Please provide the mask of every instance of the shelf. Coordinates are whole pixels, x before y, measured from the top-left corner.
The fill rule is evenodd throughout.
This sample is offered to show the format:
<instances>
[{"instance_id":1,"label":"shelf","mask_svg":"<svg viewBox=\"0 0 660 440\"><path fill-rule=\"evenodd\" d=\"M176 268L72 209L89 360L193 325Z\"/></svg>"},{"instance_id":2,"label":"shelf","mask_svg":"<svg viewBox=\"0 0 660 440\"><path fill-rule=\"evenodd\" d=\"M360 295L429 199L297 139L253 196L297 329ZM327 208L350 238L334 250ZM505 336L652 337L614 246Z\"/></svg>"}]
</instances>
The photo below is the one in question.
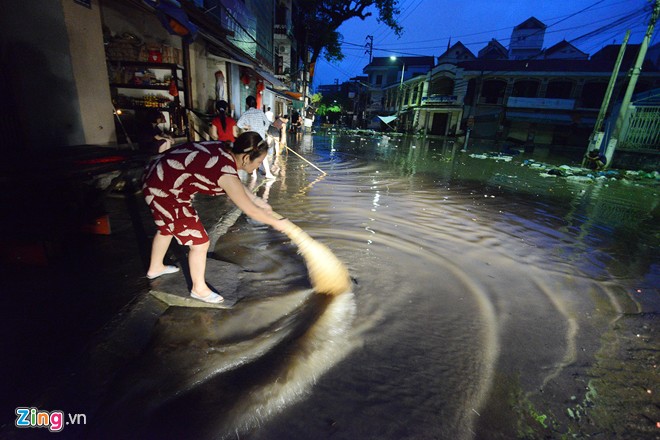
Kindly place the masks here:
<instances>
[{"instance_id":1,"label":"shelf","mask_svg":"<svg viewBox=\"0 0 660 440\"><path fill-rule=\"evenodd\" d=\"M138 85L126 84L110 83L110 87L117 88L133 89L156 90L160 90L169 91L170 85ZM178 92L184 92L184 88L177 86Z\"/></svg>"},{"instance_id":2,"label":"shelf","mask_svg":"<svg viewBox=\"0 0 660 440\"><path fill-rule=\"evenodd\" d=\"M130 105L126 106L116 106L117 109L126 110L158 110L164 112L171 112L175 111L175 108L169 107L171 106L163 107L157 107L141 106Z\"/></svg>"},{"instance_id":3,"label":"shelf","mask_svg":"<svg viewBox=\"0 0 660 440\"><path fill-rule=\"evenodd\" d=\"M147 62L139 61L127 61L107 60L108 63L124 66L139 67L160 69L169 70L177 69L178 70L183 70L183 66L179 65L180 64L164 63Z\"/></svg>"}]
</instances>

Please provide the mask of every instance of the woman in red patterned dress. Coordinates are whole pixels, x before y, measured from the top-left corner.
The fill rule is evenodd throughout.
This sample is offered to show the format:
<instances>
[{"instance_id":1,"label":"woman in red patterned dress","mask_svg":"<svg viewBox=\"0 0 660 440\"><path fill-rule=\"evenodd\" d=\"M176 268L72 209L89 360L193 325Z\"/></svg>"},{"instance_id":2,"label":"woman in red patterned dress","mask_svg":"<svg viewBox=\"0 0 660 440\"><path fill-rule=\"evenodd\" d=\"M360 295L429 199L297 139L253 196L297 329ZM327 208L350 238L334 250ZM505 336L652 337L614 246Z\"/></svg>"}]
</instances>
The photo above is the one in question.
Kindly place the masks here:
<instances>
[{"instance_id":1,"label":"woman in red patterned dress","mask_svg":"<svg viewBox=\"0 0 660 440\"><path fill-rule=\"evenodd\" d=\"M153 279L162 275L177 272L179 267L164 265L163 260L173 236L180 244L190 246L188 258L192 283L191 294L193 298L212 303L219 303L224 300L222 296L212 291L205 282L205 270L209 238L192 204L193 194L200 193L212 195L226 194L245 214L282 232L293 226L290 221L273 216L271 207L245 187L238 177L238 171L243 170L249 174L257 168L266 156L269 147L257 132L245 132L238 137L232 147L227 143L210 141L186 143L169 150L150 165L145 174L143 189L146 201L150 208L158 229L153 241L150 265L146 278Z\"/></svg>"}]
</instances>

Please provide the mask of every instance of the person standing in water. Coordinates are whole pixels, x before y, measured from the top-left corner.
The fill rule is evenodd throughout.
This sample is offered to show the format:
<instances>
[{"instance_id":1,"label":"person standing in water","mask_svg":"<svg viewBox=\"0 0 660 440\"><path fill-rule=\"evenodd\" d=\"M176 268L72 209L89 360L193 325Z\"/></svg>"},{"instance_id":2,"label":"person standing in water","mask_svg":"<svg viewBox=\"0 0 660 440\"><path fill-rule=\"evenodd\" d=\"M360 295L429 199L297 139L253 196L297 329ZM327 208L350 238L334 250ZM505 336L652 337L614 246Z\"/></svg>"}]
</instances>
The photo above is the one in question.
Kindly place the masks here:
<instances>
[{"instance_id":1,"label":"person standing in water","mask_svg":"<svg viewBox=\"0 0 660 440\"><path fill-rule=\"evenodd\" d=\"M266 132L270 124L265 114L262 110L256 108L256 98L250 95L246 99L246 105L247 109L239 118L236 125L235 134L237 137L240 130L256 131L265 141L267 135ZM271 148L268 149L268 154L263 160L263 165L266 178L271 179L275 178L271 171L268 156L273 154ZM256 169L252 176L256 178Z\"/></svg>"},{"instance_id":2,"label":"person standing in water","mask_svg":"<svg viewBox=\"0 0 660 440\"><path fill-rule=\"evenodd\" d=\"M223 297L210 289L205 280L206 259L209 246L209 238L193 206L192 197L198 193L213 195L226 194L238 208L254 220L264 223L281 232L285 232L295 225L288 220L274 216L271 207L245 187L238 177L238 171L253 172L267 156L268 144L257 132L243 132L234 142L233 147L226 143L210 141L186 143L169 150L150 165L144 175L143 193L158 229L153 239L150 264L146 276L150 279L180 271L178 267L164 264L164 258L173 237L182 245L189 246L188 260L192 284L190 294L193 298L210 303L220 303L224 301Z\"/></svg>"}]
</instances>

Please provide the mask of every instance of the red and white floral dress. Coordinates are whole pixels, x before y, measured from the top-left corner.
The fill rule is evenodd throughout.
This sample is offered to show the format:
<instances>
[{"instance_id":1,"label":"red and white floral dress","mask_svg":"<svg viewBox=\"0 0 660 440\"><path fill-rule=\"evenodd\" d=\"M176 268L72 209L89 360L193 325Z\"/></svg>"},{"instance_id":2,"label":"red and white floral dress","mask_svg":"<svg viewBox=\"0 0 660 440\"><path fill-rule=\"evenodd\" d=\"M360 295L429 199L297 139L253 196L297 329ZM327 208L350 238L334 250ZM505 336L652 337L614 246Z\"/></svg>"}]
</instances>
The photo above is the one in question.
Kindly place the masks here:
<instances>
[{"instance_id":1,"label":"red and white floral dress","mask_svg":"<svg viewBox=\"0 0 660 440\"><path fill-rule=\"evenodd\" d=\"M206 243L209 238L192 204L194 194L199 193L214 195L224 194L224 190L218 184L219 178L226 174L238 176L235 160L229 152L229 147L223 142L211 141L207 142L196 142L183 144L169 150L149 165L145 173L142 190L160 233L165 236L173 235L181 245L197 245Z\"/></svg>"}]
</instances>

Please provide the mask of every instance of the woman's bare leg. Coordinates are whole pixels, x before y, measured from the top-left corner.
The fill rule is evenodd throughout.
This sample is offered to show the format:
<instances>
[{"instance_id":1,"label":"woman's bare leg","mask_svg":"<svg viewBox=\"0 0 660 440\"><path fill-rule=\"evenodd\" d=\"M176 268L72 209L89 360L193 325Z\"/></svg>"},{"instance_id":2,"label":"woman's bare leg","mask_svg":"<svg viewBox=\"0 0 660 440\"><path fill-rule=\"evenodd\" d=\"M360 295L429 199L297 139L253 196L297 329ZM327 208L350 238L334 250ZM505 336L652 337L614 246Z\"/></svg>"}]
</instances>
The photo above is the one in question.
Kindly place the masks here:
<instances>
[{"instance_id":1,"label":"woman's bare leg","mask_svg":"<svg viewBox=\"0 0 660 440\"><path fill-rule=\"evenodd\" d=\"M148 268L147 276L152 276L162 272L165 268L164 259L170 244L173 237L172 235L164 236L158 231L154 237L152 245L149 270Z\"/></svg>"},{"instance_id":2,"label":"woman's bare leg","mask_svg":"<svg viewBox=\"0 0 660 440\"><path fill-rule=\"evenodd\" d=\"M201 297L205 297L212 293L213 293L206 283L205 278L205 272L207 256L207 252L209 248L210 242L207 241L206 243L198 245L192 245L189 252L188 259L192 284L191 291Z\"/></svg>"},{"instance_id":3,"label":"woman's bare leg","mask_svg":"<svg viewBox=\"0 0 660 440\"><path fill-rule=\"evenodd\" d=\"M271 179L276 177L271 172L269 160L267 155L264 159L262 163L265 171L265 176L267 179Z\"/></svg>"}]
</instances>

